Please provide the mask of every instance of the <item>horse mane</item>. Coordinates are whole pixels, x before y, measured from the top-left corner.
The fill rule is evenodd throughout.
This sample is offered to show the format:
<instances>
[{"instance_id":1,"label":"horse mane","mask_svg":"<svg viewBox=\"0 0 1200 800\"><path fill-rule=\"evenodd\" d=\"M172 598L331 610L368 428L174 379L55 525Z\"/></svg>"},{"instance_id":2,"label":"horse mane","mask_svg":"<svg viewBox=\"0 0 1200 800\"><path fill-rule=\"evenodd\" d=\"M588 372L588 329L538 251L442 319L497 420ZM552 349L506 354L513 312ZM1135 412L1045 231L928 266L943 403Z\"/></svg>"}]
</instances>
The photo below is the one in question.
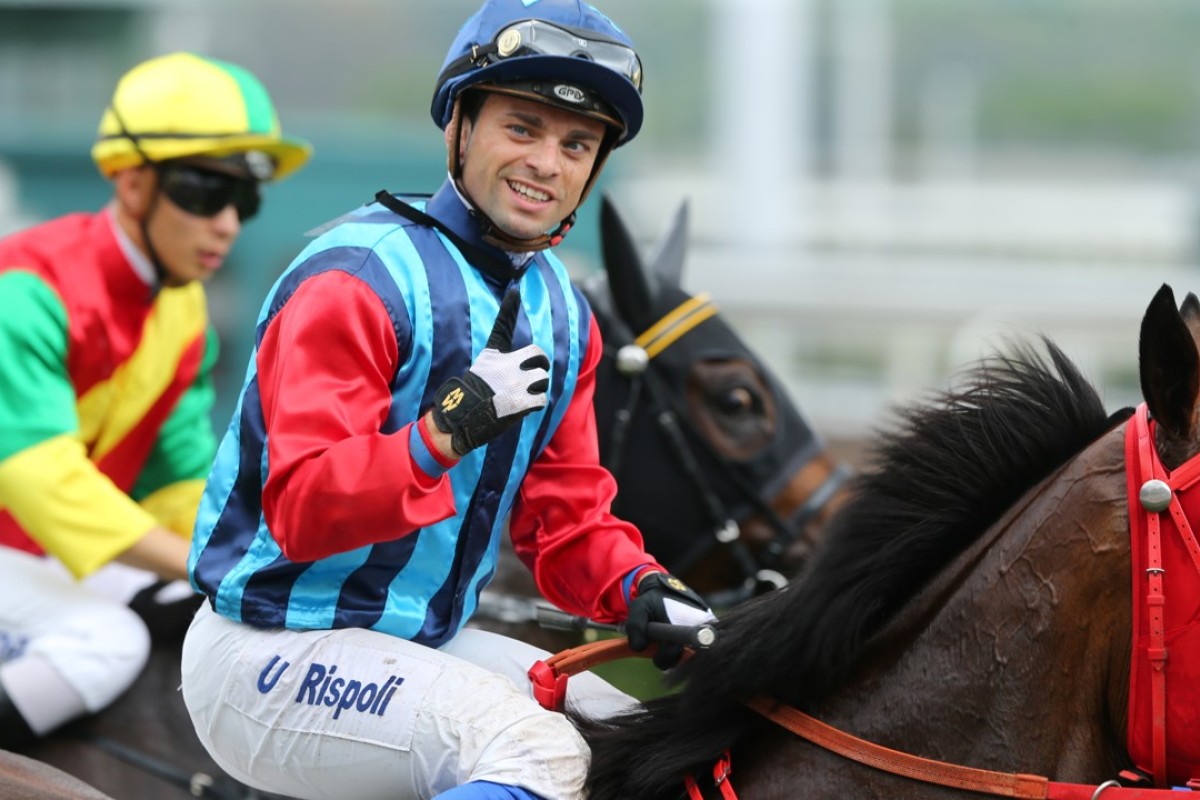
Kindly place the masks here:
<instances>
[{"instance_id":1,"label":"horse mane","mask_svg":"<svg viewBox=\"0 0 1200 800\"><path fill-rule=\"evenodd\" d=\"M1112 426L1096 391L1057 346L1044 336L1045 355L1030 345L1018 345L1010 356L997 354L976 364L960 386L934 393L924 402L896 410L897 426L879 433L848 501L829 523L823 543L802 575L785 588L735 607L719 621L717 643L679 668L673 678L682 689L611 721L575 720L594 751L588 786L591 800L676 797L682 775L715 759L757 722L736 699L766 694L793 705L810 708L849 675L868 640L953 559L976 540L1026 492Z\"/></svg>"}]
</instances>

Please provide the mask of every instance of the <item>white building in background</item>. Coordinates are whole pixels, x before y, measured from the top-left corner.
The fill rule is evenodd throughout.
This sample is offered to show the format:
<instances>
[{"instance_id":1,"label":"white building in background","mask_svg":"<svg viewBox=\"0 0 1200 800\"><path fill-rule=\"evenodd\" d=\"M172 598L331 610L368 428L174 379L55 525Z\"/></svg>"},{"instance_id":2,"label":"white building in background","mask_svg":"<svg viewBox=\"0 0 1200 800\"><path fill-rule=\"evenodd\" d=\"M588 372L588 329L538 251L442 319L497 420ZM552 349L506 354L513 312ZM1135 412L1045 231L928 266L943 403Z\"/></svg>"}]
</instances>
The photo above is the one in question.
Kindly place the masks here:
<instances>
[{"instance_id":1,"label":"white building in background","mask_svg":"<svg viewBox=\"0 0 1200 800\"><path fill-rule=\"evenodd\" d=\"M870 202L859 205L851 200L862 187L831 182L805 187L803 236L759 246L727 233L722 183L675 174L623 181L613 195L629 220L667 222L665 210L690 197L692 244L685 273L686 287L710 292L748 343L776 370L819 430L834 438L856 438L881 421L889 406L946 383L955 371L1015 339L1048 335L1084 370L1111 409L1137 401L1137 337L1142 313L1161 283L1171 283L1180 301L1188 291L1200 292L1200 271L1193 265L1198 194L1170 183L1063 186L980 181L973 184L893 184L868 188Z\"/></svg>"}]
</instances>

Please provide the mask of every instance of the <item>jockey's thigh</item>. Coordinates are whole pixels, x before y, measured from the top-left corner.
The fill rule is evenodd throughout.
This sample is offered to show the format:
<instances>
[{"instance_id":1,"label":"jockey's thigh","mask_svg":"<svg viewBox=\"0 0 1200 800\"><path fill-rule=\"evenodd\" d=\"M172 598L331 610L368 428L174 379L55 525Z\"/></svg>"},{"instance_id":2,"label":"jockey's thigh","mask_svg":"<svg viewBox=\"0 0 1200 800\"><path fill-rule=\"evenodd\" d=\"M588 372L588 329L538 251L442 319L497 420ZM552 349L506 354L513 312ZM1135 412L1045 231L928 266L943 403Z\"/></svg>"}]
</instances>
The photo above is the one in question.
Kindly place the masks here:
<instances>
[{"instance_id":1,"label":"jockey's thigh","mask_svg":"<svg viewBox=\"0 0 1200 800\"><path fill-rule=\"evenodd\" d=\"M450 654L507 677L532 700L534 686L528 676L529 669L538 661L549 657L551 653L524 642L487 631L466 628L440 648L441 652ZM567 685L567 706L591 718L608 717L627 710L637 704L637 700L591 672L584 672L569 678Z\"/></svg>"},{"instance_id":2,"label":"jockey's thigh","mask_svg":"<svg viewBox=\"0 0 1200 800\"><path fill-rule=\"evenodd\" d=\"M0 661L36 656L47 663L79 694L88 710L94 712L106 707L134 682L148 659L150 644L149 635L140 618L122 603L106 598L78 582L50 559L0 546Z\"/></svg>"},{"instance_id":3,"label":"jockey's thigh","mask_svg":"<svg viewBox=\"0 0 1200 800\"><path fill-rule=\"evenodd\" d=\"M471 780L521 786L549 800L580 799L589 758L585 742L562 715L542 709L508 678L449 654L385 634L361 629L303 631L258 629L223 618L204 605L197 614L183 645L183 696L201 741L222 768L249 786L306 800L424 800Z\"/></svg>"}]
</instances>

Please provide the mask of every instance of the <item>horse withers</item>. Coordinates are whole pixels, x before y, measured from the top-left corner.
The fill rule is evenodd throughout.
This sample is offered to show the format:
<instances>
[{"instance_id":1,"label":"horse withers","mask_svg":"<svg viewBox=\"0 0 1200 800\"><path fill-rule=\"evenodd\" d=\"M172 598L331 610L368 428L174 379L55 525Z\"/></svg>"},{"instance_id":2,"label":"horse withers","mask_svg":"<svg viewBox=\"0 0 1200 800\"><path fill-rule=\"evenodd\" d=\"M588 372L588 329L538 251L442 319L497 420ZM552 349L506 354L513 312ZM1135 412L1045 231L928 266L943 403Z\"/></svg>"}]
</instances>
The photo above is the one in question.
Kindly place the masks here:
<instances>
[{"instance_id":1,"label":"horse withers","mask_svg":"<svg viewBox=\"0 0 1200 800\"><path fill-rule=\"evenodd\" d=\"M1129 426L1146 425L1144 458L1162 476L1166 496L1186 490L1196 475L1200 443L1200 302L1190 294L1178 310L1170 288L1162 287L1141 322L1139 368L1150 424L1124 410L1109 417L1095 391L1052 342L1043 356L1028 347L983 363L962 386L900 412L898 427L877 442L853 495L827 527L826 537L802 579L734 609L719 621L717 643L679 668L680 690L620 719L579 722L593 748L590 800L677 798L688 774L714 797L712 767L729 752L736 794L741 800L866 797L978 797L982 794L928 783L850 761L791 733L758 714L786 704L865 741L934 761L924 775L935 776L948 764L1062 781L1060 797L1085 797L1108 782L1148 772L1162 785L1195 779L1200 756L1192 719L1200 665L1181 650L1154 646L1152 622L1134 642L1133 586L1142 605L1151 605L1155 575L1189 605L1166 616L1165 640L1176 643L1195 629L1200 596L1186 580L1198 567L1194 536L1176 538L1162 522L1162 551L1178 552L1165 576L1152 562L1132 574L1130 520L1145 513L1137 492L1146 471L1131 479L1125 469ZM1171 699L1155 713L1130 702L1131 674L1146 675L1169 651L1165 676ZM1149 757L1140 743L1158 729L1157 713L1165 724L1164 750ZM1178 516L1163 503L1150 517ZM1158 777L1148 759L1164 765Z\"/></svg>"}]
</instances>

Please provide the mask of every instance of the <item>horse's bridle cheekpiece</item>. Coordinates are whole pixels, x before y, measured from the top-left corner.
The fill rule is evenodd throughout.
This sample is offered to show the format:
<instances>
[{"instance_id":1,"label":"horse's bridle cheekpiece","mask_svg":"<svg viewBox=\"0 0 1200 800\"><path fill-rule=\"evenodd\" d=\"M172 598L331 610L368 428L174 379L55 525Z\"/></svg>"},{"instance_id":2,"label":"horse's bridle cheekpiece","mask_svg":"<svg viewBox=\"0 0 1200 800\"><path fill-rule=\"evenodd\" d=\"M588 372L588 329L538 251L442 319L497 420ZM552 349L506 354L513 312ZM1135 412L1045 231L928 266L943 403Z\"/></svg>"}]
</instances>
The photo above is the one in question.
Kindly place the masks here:
<instances>
[{"instance_id":1,"label":"horse's bridle cheekpiece","mask_svg":"<svg viewBox=\"0 0 1200 800\"><path fill-rule=\"evenodd\" d=\"M1200 624L1194 617L1200 590L1200 547L1191 524L1200 512L1200 490L1193 490L1200 481L1200 457L1194 457L1169 472L1163 464L1154 443L1154 423L1143 403L1128 424L1126 436L1126 463L1133 590L1133 630L1126 748L1138 767L1152 775L1157 786L1187 779L1200 784L1200 746L1196 745L1195 710L1198 703L1194 664L1200 660ZM1172 704L1167 704L1167 689L1172 688ZM1170 591L1165 590L1169 575Z\"/></svg>"},{"instance_id":2,"label":"horse's bridle cheekpiece","mask_svg":"<svg viewBox=\"0 0 1200 800\"><path fill-rule=\"evenodd\" d=\"M685 426L692 430L694 440L703 443L705 438L692 428L687 414L676 408L666 387L653 368L654 360L666 356L669 347L716 315L719 309L706 292L687 298L633 338L615 319L614 325L628 342L605 346L606 356L614 358L617 371L629 382L625 405L618 409L605 466L616 475L621 463L630 425L644 387L655 409L655 419L677 464L699 492L711 522L712 537L701 541L699 547L684 555L685 563L672 565L673 571L684 572L713 545L726 546L745 578L741 586L715 596L711 594L705 599L714 606L729 606L767 590L779 588L788 582L779 569L784 554L810 521L815 518L851 475L845 467L837 468L797 511L785 521L762 495L761 490L736 472L724 457L707 447L707 451L729 485L736 488L742 501L769 522L776 535L758 554L745 545L735 517L699 464L682 431ZM816 453L808 447L799 457L809 459Z\"/></svg>"}]
</instances>

